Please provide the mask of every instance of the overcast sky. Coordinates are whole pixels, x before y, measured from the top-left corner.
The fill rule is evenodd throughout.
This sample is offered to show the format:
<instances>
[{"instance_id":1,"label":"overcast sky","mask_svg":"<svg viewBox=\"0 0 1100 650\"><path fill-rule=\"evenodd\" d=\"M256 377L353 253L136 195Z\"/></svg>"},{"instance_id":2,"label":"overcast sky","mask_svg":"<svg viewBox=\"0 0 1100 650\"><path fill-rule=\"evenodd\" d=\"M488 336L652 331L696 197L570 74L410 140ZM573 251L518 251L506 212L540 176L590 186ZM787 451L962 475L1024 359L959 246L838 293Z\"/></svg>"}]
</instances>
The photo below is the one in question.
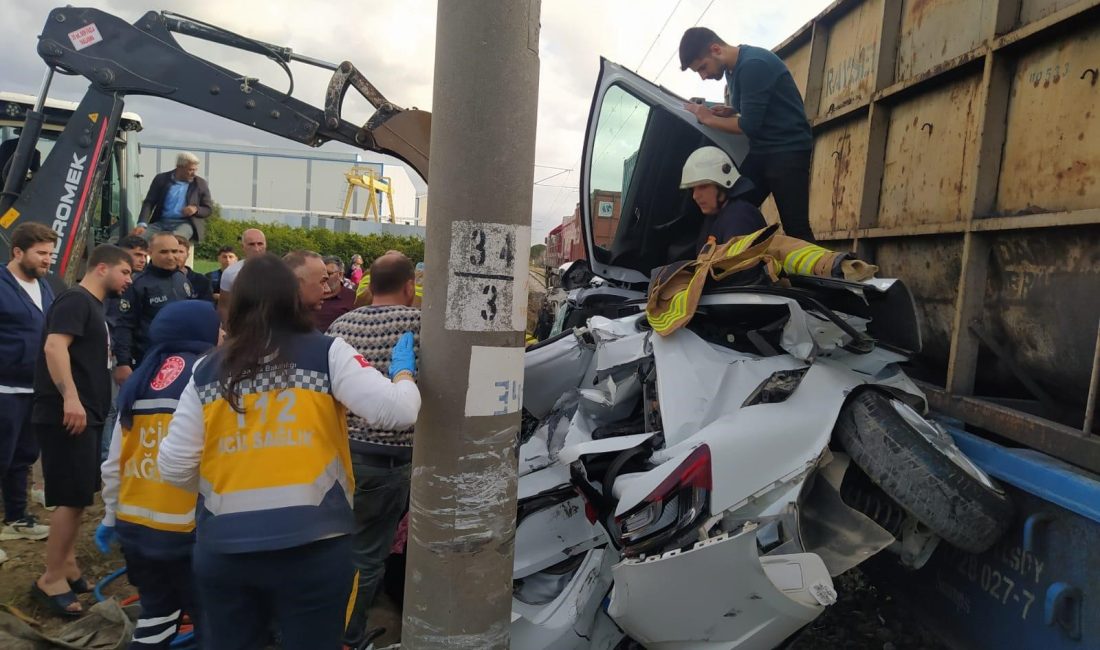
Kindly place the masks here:
<instances>
[{"instance_id":1,"label":"overcast sky","mask_svg":"<svg viewBox=\"0 0 1100 650\"><path fill-rule=\"evenodd\" d=\"M580 151L601 55L631 68L685 97L703 96L718 102L723 94L722 82L701 82L695 74L680 71L676 50L683 30L695 24L711 27L728 42L773 47L828 6L828 0L543 0L540 50L541 68L534 199L532 244L540 241L576 204ZM134 23L146 10L172 10L319 59L337 62L350 59L393 103L431 109L436 3L429 0L374 0L369 3L328 0L158 0L153 4L136 0L85 2ZM300 145L161 99L133 97L126 108L142 115L146 137L204 142L226 142L294 148ZM46 68L36 53L36 41L50 9L63 3L40 0L0 0L0 40L5 46L4 64L0 68L0 90L35 93ZM277 66L261 57L181 37L183 47L224 67L253 76L278 89L286 89L285 76ZM329 72L295 63L295 97L321 107ZM88 84L80 79L57 77L50 95L77 101ZM369 104L348 102L346 116L354 122L370 116Z\"/></svg>"}]
</instances>

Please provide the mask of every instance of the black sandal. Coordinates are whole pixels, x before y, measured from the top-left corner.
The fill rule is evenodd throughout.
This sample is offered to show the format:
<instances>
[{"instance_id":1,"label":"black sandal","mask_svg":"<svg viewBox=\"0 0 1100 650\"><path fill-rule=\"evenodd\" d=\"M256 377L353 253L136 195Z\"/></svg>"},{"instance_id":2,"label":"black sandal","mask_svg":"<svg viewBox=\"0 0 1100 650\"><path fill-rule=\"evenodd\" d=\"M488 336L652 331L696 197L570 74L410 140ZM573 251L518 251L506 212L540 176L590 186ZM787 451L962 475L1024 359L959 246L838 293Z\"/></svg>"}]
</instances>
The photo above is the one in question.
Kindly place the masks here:
<instances>
[{"instance_id":1,"label":"black sandal","mask_svg":"<svg viewBox=\"0 0 1100 650\"><path fill-rule=\"evenodd\" d=\"M93 587L89 585L85 578L82 576L74 580L67 580L70 587L75 594L87 594L93 592Z\"/></svg>"},{"instance_id":2,"label":"black sandal","mask_svg":"<svg viewBox=\"0 0 1100 650\"><path fill-rule=\"evenodd\" d=\"M74 603L79 603L75 593L71 591L52 596L44 592L35 581L31 587L31 594L34 599L57 615L72 618L80 618L84 613L83 609L74 611L67 608Z\"/></svg>"}]
</instances>

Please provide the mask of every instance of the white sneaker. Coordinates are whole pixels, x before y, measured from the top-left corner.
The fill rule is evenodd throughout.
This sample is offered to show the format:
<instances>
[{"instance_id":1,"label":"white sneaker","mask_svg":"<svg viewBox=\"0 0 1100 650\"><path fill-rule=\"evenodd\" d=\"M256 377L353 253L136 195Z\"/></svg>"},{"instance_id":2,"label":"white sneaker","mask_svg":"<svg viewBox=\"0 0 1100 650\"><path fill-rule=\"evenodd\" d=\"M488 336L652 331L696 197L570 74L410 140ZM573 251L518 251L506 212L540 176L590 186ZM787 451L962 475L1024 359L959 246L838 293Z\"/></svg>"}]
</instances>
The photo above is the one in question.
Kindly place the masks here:
<instances>
[{"instance_id":1,"label":"white sneaker","mask_svg":"<svg viewBox=\"0 0 1100 650\"><path fill-rule=\"evenodd\" d=\"M49 537L49 526L38 523L34 517L29 515L17 520L5 522L0 532L0 541L21 539L32 540L41 540Z\"/></svg>"}]
</instances>

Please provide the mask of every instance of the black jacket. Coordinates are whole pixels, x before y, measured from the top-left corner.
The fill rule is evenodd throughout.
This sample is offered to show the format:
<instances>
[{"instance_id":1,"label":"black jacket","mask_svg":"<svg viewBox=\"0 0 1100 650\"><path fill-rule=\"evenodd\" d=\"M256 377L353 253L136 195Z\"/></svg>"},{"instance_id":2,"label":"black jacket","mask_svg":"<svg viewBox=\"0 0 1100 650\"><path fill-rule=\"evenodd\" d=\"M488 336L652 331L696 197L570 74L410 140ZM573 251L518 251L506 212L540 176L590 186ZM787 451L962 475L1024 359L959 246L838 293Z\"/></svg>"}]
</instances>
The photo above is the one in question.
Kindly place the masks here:
<instances>
[{"instance_id":1,"label":"black jacket","mask_svg":"<svg viewBox=\"0 0 1100 650\"><path fill-rule=\"evenodd\" d=\"M189 186L185 198L185 205L193 205L197 207L197 211L193 216L185 219L195 228L195 241L202 241L205 230L205 219L212 213L213 203L207 180L196 176ZM142 204L139 221L149 224L159 220L167 190L171 185L175 170L156 174L150 184L147 195Z\"/></svg>"},{"instance_id":2,"label":"black jacket","mask_svg":"<svg viewBox=\"0 0 1100 650\"><path fill-rule=\"evenodd\" d=\"M195 298L214 303L213 284L211 280L208 276L196 272L192 269L186 268L185 273L188 280L191 283Z\"/></svg>"},{"instance_id":3,"label":"black jacket","mask_svg":"<svg viewBox=\"0 0 1100 650\"><path fill-rule=\"evenodd\" d=\"M160 309L172 302L195 298L196 294L185 274L177 270L168 271L150 264L125 292L119 302L119 315L115 328L111 333L117 365L135 366L140 362L148 344L149 326Z\"/></svg>"},{"instance_id":4,"label":"black jacket","mask_svg":"<svg viewBox=\"0 0 1100 650\"><path fill-rule=\"evenodd\" d=\"M709 236L714 236L717 245L724 244L734 237L750 234L768 226L759 209L747 201L737 198L728 200L715 215L704 216L703 223L696 245L697 253L706 242Z\"/></svg>"}]
</instances>

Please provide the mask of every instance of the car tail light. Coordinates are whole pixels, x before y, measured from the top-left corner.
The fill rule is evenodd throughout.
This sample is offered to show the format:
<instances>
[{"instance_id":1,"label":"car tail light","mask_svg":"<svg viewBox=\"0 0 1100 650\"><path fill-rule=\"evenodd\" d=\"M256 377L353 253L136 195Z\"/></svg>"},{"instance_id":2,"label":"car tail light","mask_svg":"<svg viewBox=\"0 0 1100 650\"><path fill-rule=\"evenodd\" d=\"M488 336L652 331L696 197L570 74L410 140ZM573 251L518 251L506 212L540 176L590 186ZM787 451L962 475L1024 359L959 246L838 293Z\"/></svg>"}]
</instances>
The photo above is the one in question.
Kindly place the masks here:
<instances>
[{"instance_id":1,"label":"car tail light","mask_svg":"<svg viewBox=\"0 0 1100 650\"><path fill-rule=\"evenodd\" d=\"M627 555L635 555L656 549L660 550L696 525L706 515L712 484L711 459L709 446L703 445L694 450L641 504L624 514L614 518L620 543Z\"/></svg>"}]
</instances>

